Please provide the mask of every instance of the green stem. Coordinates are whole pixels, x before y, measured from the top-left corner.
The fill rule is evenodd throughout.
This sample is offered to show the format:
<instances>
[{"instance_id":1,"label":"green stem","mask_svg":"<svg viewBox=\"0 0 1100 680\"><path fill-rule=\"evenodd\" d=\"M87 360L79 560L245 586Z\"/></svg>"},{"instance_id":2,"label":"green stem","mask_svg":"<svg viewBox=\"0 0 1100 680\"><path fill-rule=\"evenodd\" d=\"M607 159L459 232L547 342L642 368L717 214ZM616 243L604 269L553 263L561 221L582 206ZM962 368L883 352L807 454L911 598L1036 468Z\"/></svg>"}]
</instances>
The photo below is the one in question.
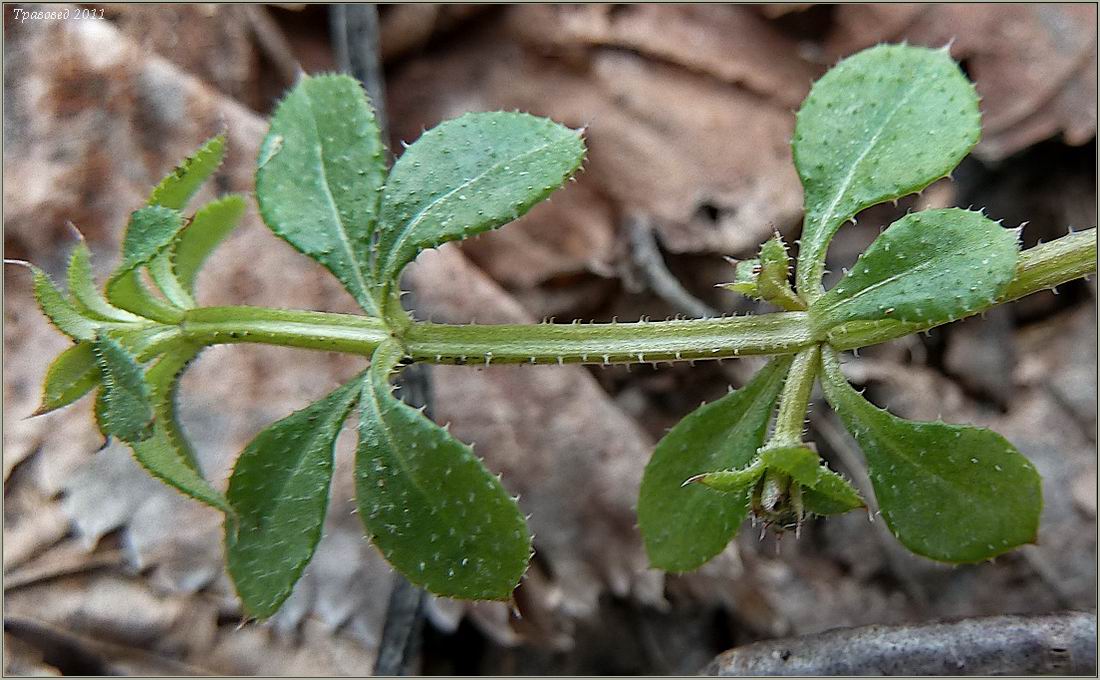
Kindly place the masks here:
<instances>
[{"instance_id":1,"label":"green stem","mask_svg":"<svg viewBox=\"0 0 1100 680\"><path fill-rule=\"evenodd\" d=\"M732 358L747 355L791 354L813 343L805 312L782 312L771 314L712 319L600 324L475 325L412 324L405 336L406 351L415 359L439 363L578 363L601 364Z\"/></svg>"},{"instance_id":2,"label":"green stem","mask_svg":"<svg viewBox=\"0 0 1100 680\"><path fill-rule=\"evenodd\" d=\"M460 325L414 322L399 332L405 350L414 360L450 364L521 363L629 363L732 358L749 355L795 354L826 340L836 349L849 349L882 342L932 327L896 322L855 322L829 332L827 339L813 336L805 312L781 312L769 314L708 319L632 323ZM198 308L185 311L177 329L183 338L199 344L258 343L368 355L391 334L382 321L368 316L239 306ZM1096 272L1096 230L1075 233L1021 253L1017 274L998 303L1014 299Z\"/></svg>"},{"instance_id":3,"label":"green stem","mask_svg":"<svg viewBox=\"0 0 1100 680\"><path fill-rule=\"evenodd\" d=\"M419 322L409 326L403 334L405 350L414 360L448 364L485 363L627 363L728 358L742 356L792 353L813 342L804 312L698 320L591 324L538 324L454 325ZM181 327L184 338L203 344L259 343L370 355L381 341L391 336L381 321L367 316L248 307L207 307L187 311Z\"/></svg>"},{"instance_id":4,"label":"green stem","mask_svg":"<svg viewBox=\"0 0 1100 680\"><path fill-rule=\"evenodd\" d=\"M814 345L799 352L795 357L790 368L780 396L780 401L773 432L764 448L775 448L801 445L805 419L810 397L815 380L820 353L820 345Z\"/></svg>"}]
</instances>

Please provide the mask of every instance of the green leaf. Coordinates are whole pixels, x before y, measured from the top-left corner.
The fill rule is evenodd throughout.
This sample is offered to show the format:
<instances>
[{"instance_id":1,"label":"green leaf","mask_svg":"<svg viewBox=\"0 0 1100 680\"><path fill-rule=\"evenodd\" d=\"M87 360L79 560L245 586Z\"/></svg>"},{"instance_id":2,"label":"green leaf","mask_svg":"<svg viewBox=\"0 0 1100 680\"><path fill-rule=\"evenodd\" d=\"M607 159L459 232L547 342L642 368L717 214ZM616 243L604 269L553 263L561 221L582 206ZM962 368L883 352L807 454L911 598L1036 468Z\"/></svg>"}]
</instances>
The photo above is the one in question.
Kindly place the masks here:
<instances>
[{"instance_id":1,"label":"green leaf","mask_svg":"<svg viewBox=\"0 0 1100 680\"><path fill-rule=\"evenodd\" d=\"M674 427L658 444L644 474L638 505L639 522L649 560L654 567L669 571L682 572L697 568L722 551L737 532L748 513L749 499L747 490L738 497L720 493L697 484L684 485L685 480L700 473L746 467L761 446L790 361L788 356L773 360L742 388L695 410Z\"/></svg>"},{"instance_id":2,"label":"green leaf","mask_svg":"<svg viewBox=\"0 0 1100 680\"><path fill-rule=\"evenodd\" d=\"M274 614L290 594L312 556L322 533L334 463L334 445L344 422L360 394L362 378L358 377L321 399L268 427L249 443L237 461L229 483L227 498L236 513L236 522L226 522L225 539L229 571L249 616L265 618Z\"/></svg>"},{"instance_id":3,"label":"green leaf","mask_svg":"<svg viewBox=\"0 0 1100 680\"><path fill-rule=\"evenodd\" d=\"M155 416L152 435L146 439L130 443L136 459L150 474L186 495L232 516L232 511L223 494L213 488L203 476L194 454L179 424L176 413L175 400L180 375L202 348L196 346L178 345L165 352L164 356L146 373L145 380L150 387Z\"/></svg>"},{"instance_id":4,"label":"green leaf","mask_svg":"<svg viewBox=\"0 0 1100 680\"><path fill-rule=\"evenodd\" d=\"M912 46L880 45L863 51L842 61L815 83L797 115L793 146L794 161L805 191L805 219L801 237L797 279L800 294L817 297L827 245L841 224L867 207L912 193L947 175L976 144L980 135L979 101L974 88L946 51Z\"/></svg>"},{"instance_id":5,"label":"green leaf","mask_svg":"<svg viewBox=\"0 0 1100 680\"><path fill-rule=\"evenodd\" d=\"M84 315L99 318L103 320L124 322L141 321L142 318L111 305L104 299L95 281L91 265L91 255L83 236L77 232L79 240L71 255L67 272L69 291L77 306L81 307Z\"/></svg>"},{"instance_id":6,"label":"green leaf","mask_svg":"<svg viewBox=\"0 0 1100 680\"><path fill-rule=\"evenodd\" d=\"M806 309L805 303L794 293L790 286L790 261L786 247L780 234L776 233L762 245L759 258L760 268L757 282L759 297L787 311L800 311Z\"/></svg>"},{"instance_id":7,"label":"green leaf","mask_svg":"<svg viewBox=\"0 0 1100 680\"><path fill-rule=\"evenodd\" d=\"M101 393L102 401L101 426L104 434L128 442L134 442L146 439L152 435L153 411L150 394L141 368L124 348L105 334L98 333L93 345L96 361L102 374L103 385Z\"/></svg>"},{"instance_id":8,"label":"green leaf","mask_svg":"<svg viewBox=\"0 0 1100 680\"><path fill-rule=\"evenodd\" d=\"M159 289L170 302L177 307L184 309L189 309L195 307L195 302L191 295L181 284L175 271L171 256L171 247L157 255L147 267L153 280Z\"/></svg>"},{"instance_id":9,"label":"green leaf","mask_svg":"<svg viewBox=\"0 0 1100 680\"><path fill-rule=\"evenodd\" d=\"M377 315L378 310L371 296L369 257L385 170L383 148L374 116L360 84L348 76L304 77L277 108L260 151L256 179L257 197L262 217L273 232L332 272L365 310Z\"/></svg>"},{"instance_id":10,"label":"green leaf","mask_svg":"<svg viewBox=\"0 0 1100 680\"><path fill-rule=\"evenodd\" d=\"M1019 255L1015 232L1005 229L977 212L950 208L912 213L895 222L872 243L842 280L814 304L811 316L816 327L826 328L854 320L875 321L885 319L929 325L951 321L990 306L1013 278Z\"/></svg>"},{"instance_id":11,"label":"green leaf","mask_svg":"<svg viewBox=\"0 0 1100 680\"><path fill-rule=\"evenodd\" d=\"M761 265L759 258L735 261L729 260L734 266L734 280L721 286L742 295L756 299L760 299L758 283Z\"/></svg>"},{"instance_id":12,"label":"green leaf","mask_svg":"<svg viewBox=\"0 0 1100 680\"><path fill-rule=\"evenodd\" d=\"M838 514L865 506L863 500L849 482L833 471L825 467L818 454L805 447L781 447L762 451L760 455L760 461L765 467L785 473L806 489L803 493L803 502L808 496L813 497L815 508L807 504L807 510L816 514Z\"/></svg>"},{"instance_id":13,"label":"green leaf","mask_svg":"<svg viewBox=\"0 0 1100 680\"><path fill-rule=\"evenodd\" d=\"M41 403L33 415L41 415L68 405L78 400L100 383L101 374L91 342L81 342L68 348L57 357L50 366L45 378Z\"/></svg>"},{"instance_id":14,"label":"green leaf","mask_svg":"<svg viewBox=\"0 0 1100 680\"><path fill-rule=\"evenodd\" d=\"M179 211L159 206L148 206L132 213L123 241L123 260L113 276L135 269L150 262L153 258L165 250L175 239L183 226L183 216Z\"/></svg>"},{"instance_id":15,"label":"green leaf","mask_svg":"<svg viewBox=\"0 0 1100 680\"><path fill-rule=\"evenodd\" d=\"M984 561L1036 539L1042 503L1040 478L1033 465L999 434L982 428L934 422L910 422L897 417L868 403L845 381L836 354L829 349L822 354L825 395L865 453L881 513L893 534L913 552L940 561L958 563Z\"/></svg>"},{"instance_id":16,"label":"green leaf","mask_svg":"<svg viewBox=\"0 0 1100 680\"><path fill-rule=\"evenodd\" d=\"M364 385L360 408L359 443L356 456L356 484L359 513L371 538L389 562L411 581L437 595L467 599L508 599L526 569L531 552L531 538L518 507L497 478L488 472L472 450L419 412L393 397L388 378L402 358L402 350L390 340L375 349L368 380Z\"/></svg>"},{"instance_id":17,"label":"green leaf","mask_svg":"<svg viewBox=\"0 0 1100 680\"><path fill-rule=\"evenodd\" d=\"M742 494L747 492L767 470L774 470L784 473L803 487L802 497L809 511L820 515L837 514L865 506L858 493L850 484L836 473L823 466L818 455L806 447L779 447L762 450L747 468L700 474L688 480L725 493Z\"/></svg>"},{"instance_id":18,"label":"green leaf","mask_svg":"<svg viewBox=\"0 0 1100 680\"><path fill-rule=\"evenodd\" d=\"M80 312L63 294L46 272L34 265L20 260L5 260L5 263L21 265L31 270L33 279L33 290L38 306L54 326L64 334L77 341L89 341L95 338L99 322L83 316Z\"/></svg>"},{"instance_id":19,"label":"green leaf","mask_svg":"<svg viewBox=\"0 0 1100 680\"><path fill-rule=\"evenodd\" d=\"M161 206L181 211L190 199L207 179L217 170L223 160L226 141L224 135L217 135L209 140L194 154L178 166L155 187L148 201L149 205Z\"/></svg>"},{"instance_id":20,"label":"green leaf","mask_svg":"<svg viewBox=\"0 0 1100 680\"><path fill-rule=\"evenodd\" d=\"M115 305L145 317L166 323L177 323L183 315L180 309L157 298L146 289L140 278L140 268L148 264L170 246L183 226L183 217L178 211L160 206L150 206L132 213L123 242L123 261L108 280L106 290L108 300Z\"/></svg>"},{"instance_id":21,"label":"green leaf","mask_svg":"<svg viewBox=\"0 0 1100 680\"><path fill-rule=\"evenodd\" d=\"M685 481L685 485L689 483L698 483L720 492L730 494L742 494L748 491L766 471L766 467L757 456L746 468L725 470L698 474Z\"/></svg>"},{"instance_id":22,"label":"green leaf","mask_svg":"<svg viewBox=\"0 0 1100 680\"><path fill-rule=\"evenodd\" d=\"M173 247L172 256L176 276L181 285L193 296L196 276L207 258L238 224L247 207L243 196L237 195L228 195L205 205L196 212L190 224L182 231Z\"/></svg>"},{"instance_id":23,"label":"green leaf","mask_svg":"<svg viewBox=\"0 0 1100 680\"><path fill-rule=\"evenodd\" d=\"M376 281L388 290L395 284L402 269L422 250L491 230L518 218L556 189L581 166L585 150L582 134L546 119L519 113L496 112L467 114L443 123L422 135L395 163L383 192Z\"/></svg>"}]
</instances>

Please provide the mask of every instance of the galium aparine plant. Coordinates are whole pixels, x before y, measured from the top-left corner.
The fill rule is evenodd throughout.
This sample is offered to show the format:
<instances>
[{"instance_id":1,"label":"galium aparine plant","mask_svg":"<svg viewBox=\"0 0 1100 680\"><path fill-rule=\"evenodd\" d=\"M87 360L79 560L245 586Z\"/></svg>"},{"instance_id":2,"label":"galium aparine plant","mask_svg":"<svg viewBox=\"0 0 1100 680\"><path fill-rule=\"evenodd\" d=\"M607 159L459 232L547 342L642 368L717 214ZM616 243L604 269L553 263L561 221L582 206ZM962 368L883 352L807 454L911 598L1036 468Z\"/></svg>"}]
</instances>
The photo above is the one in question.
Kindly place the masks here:
<instances>
[{"instance_id":1,"label":"galium aparine plant","mask_svg":"<svg viewBox=\"0 0 1100 680\"><path fill-rule=\"evenodd\" d=\"M256 196L264 222L274 233L331 271L363 309L361 315L196 304L195 282L204 260L235 227L247 207L243 195L228 195L189 211L189 201L223 161L224 137L215 137L160 182L126 227L121 262L102 287L93 280L88 247L79 241L68 264L66 293L32 264L34 294L45 315L75 342L49 366L39 415L64 406L95 390L95 416L102 434L126 442L150 475L224 514L226 563L247 613L262 618L275 613L291 592L319 541L328 500L336 436L354 411L358 421L355 477L358 509L366 532L388 561L411 581L439 595L471 599L508 599L533 554L531 538L519 506L467 445L393 395L391 379L411 362L466 364L670 362L758 355L774 356L747 385L690 413L661 440L646 468L638 502L639 525L652 566L675 572L693 570L720 553L751 514L778 529L797 528L807 515L830 515L864 508L867 502L848 481L828 468L802 434L807 407L815 382L863 450L881 515L894 535L914 553L952 563L984 561L1036 539L1041 506L1040 478L1032 464L998 433L971 426L903 420L869 403L849 385L841 370L841 352L925 330L1096 271L1095 228L1020 252L1017 233L977 211L952 208L911 213L887 227L832 289L822 289L826 249L837 230L865 208L911 194L948 175L980 139L979 97L945 50L880 45L843 60L816 83L798 113L791 150L805 193L805 217L792 287L788 250L778 236L762 245L759 258L738 264L729 288L772 304L782 311L752 316L610 324L454 325L417 321L399 304L399 274L421 251L502 226L524 214L579 170L586 150L581 134L543 118L506 112L468 114L423 133L389 169L372 110L358 83L344 76L303 77L276 109L257 161ZM222 343L263 343L358 354L370 358L367 369L326 396L261 431L240 454L224 492L205 478L175 413L178 379L203 348Z\"/></svg>"}]
</instances>

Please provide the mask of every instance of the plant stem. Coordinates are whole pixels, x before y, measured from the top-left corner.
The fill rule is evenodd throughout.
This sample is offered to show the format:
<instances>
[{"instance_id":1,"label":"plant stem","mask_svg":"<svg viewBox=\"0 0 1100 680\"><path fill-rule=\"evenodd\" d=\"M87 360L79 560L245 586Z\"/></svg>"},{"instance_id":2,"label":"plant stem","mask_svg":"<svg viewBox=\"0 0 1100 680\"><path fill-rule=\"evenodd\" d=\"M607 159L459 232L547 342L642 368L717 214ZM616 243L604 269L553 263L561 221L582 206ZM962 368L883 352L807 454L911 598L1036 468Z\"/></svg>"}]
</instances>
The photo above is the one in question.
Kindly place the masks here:
<instances>
[{"instance_id":1,"label":"plant stem","mask_svg":"<svg viewBox=\"0 0 1100 680\"><path fill-rule=\"evenodd\" d=\"M490 360L495 363L627 363L730 358L747 355L787 354L813 343L805 313L798 312L693 320L599 324L475 325L452 325L417 323L410 327L405 337L407 350L414 359L459 364Z\"/></svg>"},{"instance_id":2,"label":"plant stem","mask_svg":"<svg viewBox=\"0 0 1100 680\"><path fill-rule=\"evenodd\" d=\"M400 334L406 352L416 361L447 364L488 363L635 363L732 358L749 355L795 354L825 341L838 350L851 349L887 341L935 326L893 321L853 322L831 330L825 338L813 336L806 312L780 312L763 315L635 323L458 325L414 322ZM186 312L178 327L184 338L200 344L259 343L368 355L391 334L382 321L368 316L239 306L197 308ZM1088 275L1096 271L1096 229L1071 234L1021 253L1016 276L993 306Z\"/></svg>"},{"instance_id":3,"label":"plant stem","mask_svg":"<svg viewBox=\"0 0 1100 680\"><path fill-rule=\"evenodd\" d=\"M797 446L801 444L807 410L816 375L820 352L820 345L814 345L799 352L795 357L790 368L780 396L780 401L773 432L764 448L771 448Z\"/></svg>"}]
</instances>

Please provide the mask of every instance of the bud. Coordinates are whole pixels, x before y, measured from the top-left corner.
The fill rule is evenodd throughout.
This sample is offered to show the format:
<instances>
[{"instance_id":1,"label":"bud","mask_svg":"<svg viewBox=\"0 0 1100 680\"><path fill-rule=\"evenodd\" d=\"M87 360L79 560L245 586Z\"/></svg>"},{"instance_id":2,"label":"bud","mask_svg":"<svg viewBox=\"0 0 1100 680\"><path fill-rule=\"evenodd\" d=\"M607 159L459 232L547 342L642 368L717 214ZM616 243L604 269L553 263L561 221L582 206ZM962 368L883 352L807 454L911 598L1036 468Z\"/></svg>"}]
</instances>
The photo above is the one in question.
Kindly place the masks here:
<instances>
[{"instance_id":1,"label":"bud","mask_svg":"<svg viewBox=\"0 0 1100 680\"><path fill-rule=\"evenodd\" d=\"M754 517L763 521L765 528L772 527L778 534L790 530L799 530L805 514L802 498L802 486L788 475L773 469L768 469L757 482L752 492L751 509Z\"/></svg>"}]
</instances>

